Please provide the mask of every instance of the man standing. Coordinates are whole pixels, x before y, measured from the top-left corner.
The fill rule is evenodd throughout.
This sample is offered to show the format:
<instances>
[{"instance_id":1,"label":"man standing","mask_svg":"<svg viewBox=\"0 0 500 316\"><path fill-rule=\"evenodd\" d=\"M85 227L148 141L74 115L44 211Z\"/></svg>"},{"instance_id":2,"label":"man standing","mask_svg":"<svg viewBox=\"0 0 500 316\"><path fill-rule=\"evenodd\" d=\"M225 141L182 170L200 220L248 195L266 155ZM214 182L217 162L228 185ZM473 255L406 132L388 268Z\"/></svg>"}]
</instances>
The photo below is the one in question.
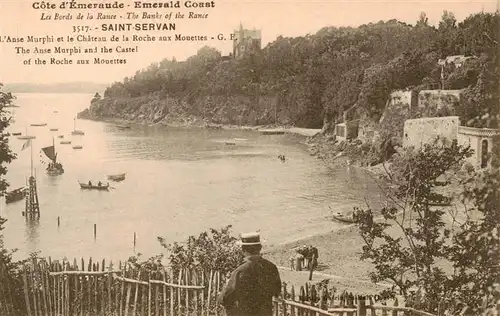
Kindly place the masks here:
<instances>
[{"instance_id":1,"label":"man standing","mask_svg":"<svg viewBox=\"0 0 500 316\"><path fill-rule=\"evenodd\" d=\"M278 297L281 291L281 281L277 267L269 261L261 257L260 252L262 248L259 233L248 233L241 235L241 244L245 259L244 263L240 265L237 269L233 271L228 282L222 291L219 296L219 301L224 307L228 316L272 316L272 296Z\"/></svg>"}]
</instances>

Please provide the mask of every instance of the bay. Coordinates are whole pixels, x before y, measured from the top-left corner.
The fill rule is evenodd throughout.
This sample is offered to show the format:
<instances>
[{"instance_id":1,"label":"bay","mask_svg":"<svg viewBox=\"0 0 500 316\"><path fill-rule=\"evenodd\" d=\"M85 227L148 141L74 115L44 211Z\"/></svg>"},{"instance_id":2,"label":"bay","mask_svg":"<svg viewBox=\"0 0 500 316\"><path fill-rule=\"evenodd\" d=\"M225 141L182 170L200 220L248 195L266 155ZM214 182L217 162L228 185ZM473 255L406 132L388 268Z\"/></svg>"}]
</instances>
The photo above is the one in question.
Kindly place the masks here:
<instances>
[{"instance_id":1,"label":"bay","mask_svg":"<svg viewBox=\"0 0 500 316\"><path fill-rule=\"evenodd\" d=\"M163 251L156 237L163 236L167 242L184 241L189 235L197 235L205 230L233 225L234 234L259 229L268 247L340 228L344 225L331 220L331 211L340 212L351 211L354 206L365 206L365 199L375 204L381 200L377 184L362 170L354 168L328 169L323 162L309 155L304 137L296 135L265 135L252 131L219 130L132 125L131 129L119 129L115 124L74 119L78 112L89 106L92 94L16 94L19 108L8 108L15 120L8 132L21 132L36 136L33 145L33 159L37 180L41 217L38 222L28 223L22 215L25 206L23 201L6 205L2 198L0 206L0 216L8 219L4 233L6 247L19 249L15 257L22 258L35 251L40 251L42 256L61 258L89 257L122 260L139 252L149 257ZM24 141L11 136L9 144L18 157L8 167L7 179L11 184L11 189L25 185L30 169L30 150L19 151ZM45 173L46 159L40 151L41 147L50 146L54 140L60 162L64 165L65 173L59 176L50 176ZM106 174L126 173L126 181L111 184L112 188L107 192L81 190L77 181L106 181ZM58 135L72 141L72 145L61 145ZM86 132L81 136L70 134L75 127ZM279 161L277 155L286 155L286 162ZM47 123L46 127L33 127L29 125ZM72 149L75 144L84 146L81 150ZM94 223L97 228L96 240L93 235ZM133 243L134 232L137 238L135 249Z\"/></svg>"}]
</instances>

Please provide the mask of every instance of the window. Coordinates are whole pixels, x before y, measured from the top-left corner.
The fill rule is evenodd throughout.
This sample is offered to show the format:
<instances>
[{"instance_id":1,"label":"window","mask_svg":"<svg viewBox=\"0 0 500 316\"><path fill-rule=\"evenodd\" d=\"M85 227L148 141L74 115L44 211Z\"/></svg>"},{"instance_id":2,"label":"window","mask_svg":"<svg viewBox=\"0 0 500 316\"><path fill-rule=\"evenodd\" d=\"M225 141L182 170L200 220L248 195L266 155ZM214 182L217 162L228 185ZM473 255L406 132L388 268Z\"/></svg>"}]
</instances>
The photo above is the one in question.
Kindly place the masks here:
<instances>
[{"instance_id":1,"label":"window","mask_svg":"<svg viewBox=\"0 0 500 316\"><path fill-rule=\"evenodd\" d=\"M481 143L481 168L486 168L488 164L488 140L484 139Z\"/></svg>"}]
</instances>

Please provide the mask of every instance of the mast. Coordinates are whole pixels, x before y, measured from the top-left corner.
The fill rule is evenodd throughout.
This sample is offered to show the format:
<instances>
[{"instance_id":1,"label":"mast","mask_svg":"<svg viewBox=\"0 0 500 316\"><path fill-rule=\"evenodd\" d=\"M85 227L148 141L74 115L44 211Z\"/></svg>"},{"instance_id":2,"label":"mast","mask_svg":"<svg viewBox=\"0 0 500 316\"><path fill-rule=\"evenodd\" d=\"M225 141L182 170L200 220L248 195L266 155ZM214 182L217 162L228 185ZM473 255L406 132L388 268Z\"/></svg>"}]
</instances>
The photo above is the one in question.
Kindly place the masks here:
<instances>
[{"instance_id":1,"label":"mast","mask_svg":"<svg viewBox=\"0 0 500 316\"><path fill-rule=\"evenodd\" d=\"M55 150L55 146L54 137L53 138L53 143L55 158L54 163L55 163L57 158L57 154Z\"/></svg>"},{"instance_id":2,"label":"mast","mask_svg":"<svg viewBox=\"0 0 500 316\"><path fill-rule=\"evenodd\" d=\"M33 142L31 139L31 146L30 144L31 154L31 161L30 172L31 178L33 175Z\"/></svg>"}]
</instances>

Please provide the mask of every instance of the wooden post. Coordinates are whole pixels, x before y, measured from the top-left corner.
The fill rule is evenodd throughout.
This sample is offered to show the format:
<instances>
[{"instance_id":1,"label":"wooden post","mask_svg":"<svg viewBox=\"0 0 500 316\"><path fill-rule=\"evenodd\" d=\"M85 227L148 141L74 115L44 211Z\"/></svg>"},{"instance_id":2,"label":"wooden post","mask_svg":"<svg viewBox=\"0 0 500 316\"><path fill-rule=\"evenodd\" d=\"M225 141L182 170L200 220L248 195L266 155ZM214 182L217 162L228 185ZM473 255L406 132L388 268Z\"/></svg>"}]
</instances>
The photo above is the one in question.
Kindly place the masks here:
<instances>
[{"instance_id":1,"label":"wooden post","mask_svg":"<svg viewBox=\"0 0 500 316\"><path fill-rule=\"evenodd\" d=\"M312 281L313 273L315 265L314 263L316 259L315 255L313 255L312 258L311 262L309 262L309 281Z\"/></svg>"},{"instance_id":2,"label":"wooden post","mask_svg":"<svg viewBox=\"0 0 500 316\"><path fill-rule=\"evenodd\" d=\"M23 273L22 272L24 288L25 301L27 309L28 315L29 316L31 316L32 315L31 310L31 306L29 298L29 294L28 290L30 286L30 284L28 283L26 267L25 266Z\"/></svg>"},{"instance_id":3,"label":"wooden post","mask_svg":"<svg viewBox=\"0 0 500 316\"><path fill-rule=\"evenodd\" d=\"M136 244L136 232L134 232L133 245L135 250Z\"/></svg>"},{"instance_id":4,"label":"wooden post","mask_svg":"<svg viewBox=\"0 0 500 316\"><path fill-rule=\"evenodd\" d=\"M357 308L357 316L366 316L367 314L366 306L366 302L365 297L358 297Z\"/></svg>"},{"instance_id":5,"label":"wooden post","mask_svg":"<svg viewBox=\"0 0 500 316\"><path fill-rule=\"evenodd\" d=\"M96 224L94 224L94 239L96 239Z\"/></svg>"},{"instance_id":6,"label":"wooden post","mask_svg":"<svg viewBox=\"0 0 500 316\"><path fill-rule=\"evenodd\" d=\"M399 305L398 299L396 298L395 298L393 306L396 307L400 306ZM398 316L398 312L397 311L393 311L392 314L392 316Z\"/></svg>"},{"instance_id":7,"label":"wooden post","mask_svg":"<svg viewBox=\"0 0 500 316\"><path fill-rule=\"evenodd\" d=\"M60 225L60 218L58 215L57 220L58 228Z\"/></svg>"}]
</instances>

